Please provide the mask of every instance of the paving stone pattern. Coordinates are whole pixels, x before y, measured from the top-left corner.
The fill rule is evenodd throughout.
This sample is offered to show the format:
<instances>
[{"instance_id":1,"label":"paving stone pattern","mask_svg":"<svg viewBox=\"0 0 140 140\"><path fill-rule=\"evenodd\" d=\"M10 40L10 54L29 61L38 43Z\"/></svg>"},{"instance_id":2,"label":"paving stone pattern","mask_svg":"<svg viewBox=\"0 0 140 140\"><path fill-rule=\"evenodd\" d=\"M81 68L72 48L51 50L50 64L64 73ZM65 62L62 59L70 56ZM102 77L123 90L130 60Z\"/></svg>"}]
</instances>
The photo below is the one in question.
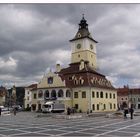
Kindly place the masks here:
<instances>
[{"instance_id":1,"label":"paving stone pattern","mask_svg":"<svg viewBox=\"0 0 140 140\"><path fill-rule=\"evenodd\" d=\"M120 118L105 118L104 116L98 117L87 117L72 119L66 119L58 118L60 119L51 116L41 117L36 117L38 113L28 112L20 112L15 116L12 114L0 117L0 137L139 137L140 135L140 116L135 116L133 120Z\"/></svg>"}]
</instances>

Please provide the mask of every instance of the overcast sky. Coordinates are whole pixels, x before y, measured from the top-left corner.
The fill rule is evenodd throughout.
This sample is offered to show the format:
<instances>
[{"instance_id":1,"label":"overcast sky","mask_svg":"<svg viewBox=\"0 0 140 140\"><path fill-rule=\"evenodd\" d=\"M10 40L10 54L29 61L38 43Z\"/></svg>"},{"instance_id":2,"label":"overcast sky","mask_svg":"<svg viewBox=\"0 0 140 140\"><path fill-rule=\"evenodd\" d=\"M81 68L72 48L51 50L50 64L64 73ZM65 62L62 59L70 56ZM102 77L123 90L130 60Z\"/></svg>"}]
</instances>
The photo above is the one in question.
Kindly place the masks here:
<instances>
[{"instance_id":1,"label":"overcast sky","mask_svg":"<svg viewBox=\"0 0 140 140\"><path fill-rule=\"evenodd\" d=\"M15 84L17 86L23 86L31 84L35 82L39 82L46 71L50 69L54 69L56 63L61 63L62 67L67 67L70 62L71 50L69 40L74 37L78 29L78 23L80 22L83 12L89 25L89 29L94 39L98 41L97 48L97 60L99 71L109 79L115 87L121 87L128 84L131 87L140 87L140 17L140 4L0 4L0 84L8 86Z\"/></svg>"}]
</instances>

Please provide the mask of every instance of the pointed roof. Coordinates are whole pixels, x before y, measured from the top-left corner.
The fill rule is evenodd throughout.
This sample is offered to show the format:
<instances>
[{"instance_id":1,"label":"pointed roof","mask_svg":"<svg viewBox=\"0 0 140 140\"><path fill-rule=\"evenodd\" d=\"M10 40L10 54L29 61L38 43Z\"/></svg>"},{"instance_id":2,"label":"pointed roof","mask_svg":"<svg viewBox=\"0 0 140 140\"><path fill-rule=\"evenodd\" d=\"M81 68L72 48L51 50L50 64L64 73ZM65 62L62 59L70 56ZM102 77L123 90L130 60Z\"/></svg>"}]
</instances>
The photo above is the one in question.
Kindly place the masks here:
<instances>
[{"instance_id":1,"label":"pointed roof","mask_svg":"<svg viewBox=\"0 0 140 140\"><path fill-rule=\"evenodd\" d=\"M71 42L79 39L88 38L95 42L95 43L99 43L97 41L93 39L88 29L88 25L87 22L84 17L84 13L83 16L79 24L79 28L78 31L73 39L69 41Z\"/></svg>"}]
</instances>

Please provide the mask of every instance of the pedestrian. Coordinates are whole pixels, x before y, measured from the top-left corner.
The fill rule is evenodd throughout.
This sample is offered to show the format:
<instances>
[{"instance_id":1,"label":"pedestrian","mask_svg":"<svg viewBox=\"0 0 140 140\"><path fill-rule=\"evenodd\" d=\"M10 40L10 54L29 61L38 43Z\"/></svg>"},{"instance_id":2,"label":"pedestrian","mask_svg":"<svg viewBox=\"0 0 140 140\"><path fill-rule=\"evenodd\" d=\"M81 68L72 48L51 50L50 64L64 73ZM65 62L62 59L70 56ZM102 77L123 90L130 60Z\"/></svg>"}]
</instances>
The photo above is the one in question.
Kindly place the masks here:
<instances>
[{"instance_id":1,"label":"pedestrian","mask_svg":"<svg viewBox=\"0 0 140 140\"><path fill-rule=\"evenodd\" d=\"M131 107L129 110L131 119L133 119L133 116L134 110L132 106Z\"/></svg>"},{"instance_id":2,"label":"pedestrian","mask_svg":"<svg viewBox=\"0 0 140 140\"><path fill-rule=\"evenodd\" d=\"M0 106L0 108L0 117L1 115L2 110Z\"/></svg>"},{"instance_id":3,"label":"pedestrian","mask_svg":"<svg viewBox=\"0 0 140 140\"><path fill-rule=\"evenodd\" d=\"M13 109L14 116L16 116L16 108Z\"/></svg>"},{"instance_id":4,"label":"pedestrian","mask_svg":"<svg viewBox=\"0 0 140 140\"><path fill-rule=\"evenodd\" d=\"M68 106L67 111L67 115L70 115L71 111L71 110Z\"/></svg>"},{"instance_id":5,"label":"pedestrian","mask_svg":"<svg viewBox=\"0 0 140 140\"><path fill-rule=\"evenodd\" d=\"M124 108L124 119L126 119L127 118L128 110L127 108Z\"/></svg>"}]
</instances>

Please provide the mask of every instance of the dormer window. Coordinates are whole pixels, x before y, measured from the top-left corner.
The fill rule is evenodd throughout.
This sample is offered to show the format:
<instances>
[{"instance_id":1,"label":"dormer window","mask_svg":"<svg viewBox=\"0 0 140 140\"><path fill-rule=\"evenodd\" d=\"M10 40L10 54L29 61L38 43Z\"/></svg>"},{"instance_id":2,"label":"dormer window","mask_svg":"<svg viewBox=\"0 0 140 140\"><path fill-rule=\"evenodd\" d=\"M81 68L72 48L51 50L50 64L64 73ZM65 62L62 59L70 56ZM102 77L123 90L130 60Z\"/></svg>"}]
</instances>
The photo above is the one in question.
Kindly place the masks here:
<instances>
[{"instance_id":1,"label":"dormer window","mask_svg":"<svg viewBox=\"0 0 140 140\"><path fill-rule=\"evenodd\" d=\"M48 84L53 84L53 77L48 77Z\"/></svg>"},{"instance_id":2,"label":"dormer window","mask_svg":"<svg viewBox=\"0 0 140 140\"><path fill-rule=\"evenodd\" d=\"M72 76L69 76L68 79L70 82L72 80Z\"/></svg>"},{"instance_id":3,"label":"dormer window","mask_svg":"<svg viewBox=\"0 0 140 140\"><path fill-rule=\"evenodd\" d=\"M79 39L81 36L81 34L79 32L78 35Z\"/></svg>"}]
</instances>

